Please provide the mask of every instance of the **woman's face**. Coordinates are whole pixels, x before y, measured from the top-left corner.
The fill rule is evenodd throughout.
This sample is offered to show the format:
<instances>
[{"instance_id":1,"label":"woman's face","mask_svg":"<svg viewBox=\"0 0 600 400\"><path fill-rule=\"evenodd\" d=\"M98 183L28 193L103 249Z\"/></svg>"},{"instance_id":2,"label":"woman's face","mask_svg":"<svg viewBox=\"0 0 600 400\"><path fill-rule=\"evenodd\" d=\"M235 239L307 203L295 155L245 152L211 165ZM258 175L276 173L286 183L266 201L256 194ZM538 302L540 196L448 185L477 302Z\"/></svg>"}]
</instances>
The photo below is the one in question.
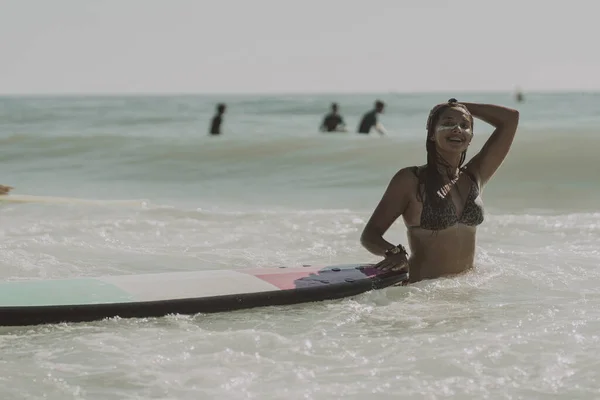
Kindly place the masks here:
<instances>
[{"instance_id":1,"label":"woman's face","mask_svg":"<svg viewBox=\"0 0 600 400\"><path fill-rule=\"evenodd\" d=\"M450 107L442 111L435 127L431 140L435 141L438 150L454 153L461 153L467 149L473 137L472 126L472 118L464 109L457 107Z\"/></svg>"}]
</instances>

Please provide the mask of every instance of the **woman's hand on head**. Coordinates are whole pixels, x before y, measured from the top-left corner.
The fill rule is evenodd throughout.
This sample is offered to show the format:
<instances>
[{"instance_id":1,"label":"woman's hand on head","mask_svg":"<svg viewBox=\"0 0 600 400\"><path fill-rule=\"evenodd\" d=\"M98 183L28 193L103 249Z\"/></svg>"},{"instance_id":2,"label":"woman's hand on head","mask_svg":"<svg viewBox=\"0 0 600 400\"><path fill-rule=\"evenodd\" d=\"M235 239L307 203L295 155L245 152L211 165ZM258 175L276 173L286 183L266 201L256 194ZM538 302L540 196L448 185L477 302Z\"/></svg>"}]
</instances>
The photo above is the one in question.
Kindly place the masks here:
<instances>
[{"instance_id":1,"label":"woman's hand on head","mask_svg":"<svg viewBox=\"0 0 600 400\"><path fill-rule=\"evenodd\" d=\"M399 253L385 258L385 259L375 265L374 268L384 271L404 271L408 272L408 261L406 253Z\"/></svg>"}]
</instances>

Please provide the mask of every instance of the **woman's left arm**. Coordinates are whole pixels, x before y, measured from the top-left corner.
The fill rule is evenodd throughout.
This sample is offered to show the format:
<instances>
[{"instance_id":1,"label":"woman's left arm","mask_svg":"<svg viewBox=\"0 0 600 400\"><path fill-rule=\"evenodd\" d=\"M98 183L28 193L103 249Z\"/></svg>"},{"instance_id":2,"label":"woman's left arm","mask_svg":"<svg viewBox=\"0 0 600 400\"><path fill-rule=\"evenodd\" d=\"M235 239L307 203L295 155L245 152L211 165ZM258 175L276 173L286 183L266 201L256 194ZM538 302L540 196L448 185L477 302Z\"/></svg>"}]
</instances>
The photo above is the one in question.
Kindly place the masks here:
<instances>
[{"instance_id":1,"label":"woman's left arm","mask_svg":"<svg viewBox=\"0 0 600 400\"><path fill-rule=\"evenodd\" d=\"M482 148L469 162L467 168L478 177L482 187L490 179L503 162L511 146L518 126L519 118L519 113L517 110L490 104L462 103L473 116L495 127L494 131Z\"/></svg>"}]
</instances>

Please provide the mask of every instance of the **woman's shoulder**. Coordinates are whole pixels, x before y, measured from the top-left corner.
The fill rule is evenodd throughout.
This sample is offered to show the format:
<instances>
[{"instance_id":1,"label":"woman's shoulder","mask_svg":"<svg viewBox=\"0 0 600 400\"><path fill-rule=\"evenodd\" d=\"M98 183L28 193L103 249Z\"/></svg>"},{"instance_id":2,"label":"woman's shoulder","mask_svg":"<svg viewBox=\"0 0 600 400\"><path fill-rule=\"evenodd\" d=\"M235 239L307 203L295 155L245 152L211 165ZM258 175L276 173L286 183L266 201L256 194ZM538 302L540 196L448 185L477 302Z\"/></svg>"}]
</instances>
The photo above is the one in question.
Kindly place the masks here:
<instances>
[{"instance_id":1,"label":"woman's shoulder","mask_svg":"<svg viewBox=\"0 0 600 400\"><path fill-rule=\"evenodd\" d=\"M423 167L419 166L408 166L410 167L405 167L397 171L395 175L392 177L391 184L396 185L400 185L413 184L418 182L419 174Z\"/></svg>"},{"instance_id":2,"label":"woman's shoulder","mask_svg":"<svg viewBox=\"0 0 600 400\"><path fill-rule=\"evenodd\" d=\"M473 182L477 184L477 186L481 189L483 185L479 174L477 169L473 167L473 163L471 161L473 160L471 160L462 168L463 170L469 177Z\"/></svg>"}]
</instances>

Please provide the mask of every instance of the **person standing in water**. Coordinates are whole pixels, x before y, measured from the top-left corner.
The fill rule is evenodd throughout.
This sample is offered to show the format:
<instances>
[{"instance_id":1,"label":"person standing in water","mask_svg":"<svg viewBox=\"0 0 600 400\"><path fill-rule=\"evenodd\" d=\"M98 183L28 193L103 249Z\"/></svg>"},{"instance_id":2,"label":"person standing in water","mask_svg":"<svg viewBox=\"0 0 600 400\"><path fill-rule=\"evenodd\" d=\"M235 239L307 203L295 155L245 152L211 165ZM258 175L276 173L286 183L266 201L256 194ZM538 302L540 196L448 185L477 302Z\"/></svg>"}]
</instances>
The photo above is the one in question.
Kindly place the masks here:
<instances>
[{"instance_id":1,"label":"person standing in water","mask_svg":"<svg viewBox=\"0 0 600 400\"><path fill-rule=\"evenodd\" d=\"M338 112L338 103L331 103L331 112L325 116L322 123L320 127L320 131L325 132L346 132L345 124L342 117Z\"/></svg>"},{"instance_id":2,"label":"person standing in water","mask_svg":"<svg viewBox=\"0 0 600 400\"><path fill-rule=\"evenodd\" d=\"M400 169L392 178L380 201L363 230L360 240L362 245L373 254L385 258L374 267L383 270L408 270L410 283L465 272L473 267L475 256L477 226L484 222L484 211L481 196L482 189L492 177L503 162L512 145L519 121L519 111L509 108L490 104L460 103L455 99L451 99L446 103L439 104L431 110L426 126L426 164L421 166L411 166ZM495 127L494 131L478 153L463 167L467 150L473 137L473 121L475 117ZM383 238L384 234L401 215L407 228L408 242L411 252L410 259L403 245L394 245Z\"/></svg>"},{"instance_id":3,"label":"person standing in water","mask_svg":"<svg viewBox=\"0 0 600 400\"><path fill-rule=\"evenodd\" d=\"M372 110L364 114L361 121L358 129L358 133L365 134L369 134L371 129L373 127L382 135L386 134L385 128L383 126L378 120L377 115L383 113L385 105L382 101L378 100L375 103L375 108Z\"/></svg>"},{"instance_id":4,"label":"person standing in water","mask_svg":"<svg viewBox=\"0 0 600 400\"><path fill-rule=\"evenodd\" d=\"M518 90L515 95L515 100L520 103L524 101L524 96L522 92L523 91Z\"/></svg>"},{"instance_id":5,"label":"person standing in water","mask_svg":"<svg viewBox=\"0 0 600 400\"><path fill-rule=\"evenodd\" d=\"M217 111L216 115L212 118L210 130L210 134L213 135L217 135L221 134L221 129L222 119L224 114L226 110L226 105L220 102L217 106L216 111Z\"/></svg>"}]
</instances>

